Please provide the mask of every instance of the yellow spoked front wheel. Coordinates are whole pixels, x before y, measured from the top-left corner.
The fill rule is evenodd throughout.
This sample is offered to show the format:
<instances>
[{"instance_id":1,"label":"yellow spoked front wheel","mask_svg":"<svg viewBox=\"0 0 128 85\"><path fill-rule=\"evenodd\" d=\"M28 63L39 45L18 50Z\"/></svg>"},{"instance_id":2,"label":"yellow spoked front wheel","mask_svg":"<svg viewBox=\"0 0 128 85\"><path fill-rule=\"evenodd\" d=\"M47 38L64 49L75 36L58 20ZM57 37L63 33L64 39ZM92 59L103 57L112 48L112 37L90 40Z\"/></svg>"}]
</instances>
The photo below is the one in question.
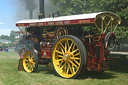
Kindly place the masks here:
<instances>
[{"instance_id":1,"label":"yellow spoked front wheel","mask_svg":"<svg viewBox=\"0 0 128 85\"><path fill-rule=\"evenodd\" d=\"M66 78L74 78L78 77L78 76L81 72L84 68L85 70L86 58L86 52L85 47L81 41L81 39L80 41L77 37L70 35L65 35L63 36L59 38L58 38L53 47L52 54L52 61L54 69L59 76Z\"/></svg>"},{"instance_id":2,"label":"yellow spoked front wheel","mask_svg":"<svg viewBox=\"0 0 128 85\"><path fill-rule=\"evenodd\" d=\"M23 57L23 66L25 71L28 72L35 72L37 70L38 64L38 57L37 57L35 52L31 51L27 51L27 53L26 51Z\"/></svg>"}]
</instances>

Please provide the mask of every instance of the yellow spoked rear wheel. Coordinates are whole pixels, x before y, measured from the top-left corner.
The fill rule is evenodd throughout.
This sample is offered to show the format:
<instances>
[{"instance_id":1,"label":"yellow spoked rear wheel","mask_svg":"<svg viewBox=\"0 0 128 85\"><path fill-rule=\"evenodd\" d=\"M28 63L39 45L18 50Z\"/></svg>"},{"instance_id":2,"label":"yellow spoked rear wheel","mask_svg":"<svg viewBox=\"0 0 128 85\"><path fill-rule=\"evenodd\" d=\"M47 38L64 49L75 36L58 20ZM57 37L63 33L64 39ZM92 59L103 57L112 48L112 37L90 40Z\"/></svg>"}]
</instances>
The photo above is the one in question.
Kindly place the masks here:
<instances>
[{"instance_id":1,"label":"yellow spoked rear wheel","mask_svg":"<svg viewBox=\"0 0 128 85\"><path fill-rule=\"evenodd\" d=\"M52 60L53 66L57 74L62 77L67 78L75 78L80 74L83 69L85 69L86 59L86 52L85 48L83 44L77 37L70 35L65 35L61 37L55 42L55 43L53 47L52 58Z\"/></svg>"},{"instance_id":2,"label":"yellow spoked rear wheel","mask_svg":"<svg viewBox=\"0 0 128 85\"><path fill-rule=\"evenodd\" d=\"M35 56L33 52L29 51L28 51L24 54L23 59L23 66L25 71L28 72L35 72L37 68L38 65L37 56Z\"/></svg>"}]
</instances>

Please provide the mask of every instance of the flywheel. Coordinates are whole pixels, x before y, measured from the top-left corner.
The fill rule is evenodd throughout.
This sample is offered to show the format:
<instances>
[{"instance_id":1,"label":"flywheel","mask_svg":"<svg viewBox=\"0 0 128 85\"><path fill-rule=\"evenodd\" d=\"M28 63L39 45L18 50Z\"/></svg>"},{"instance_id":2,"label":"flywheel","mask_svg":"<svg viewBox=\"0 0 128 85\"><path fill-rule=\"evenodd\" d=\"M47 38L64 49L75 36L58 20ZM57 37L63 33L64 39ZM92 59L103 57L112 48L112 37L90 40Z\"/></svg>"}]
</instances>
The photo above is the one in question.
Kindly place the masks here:
<instances>
[{"instance_id":1,"label":"flywheel","mask_svg":"<svg viewBox=\"0 0 128 85\"><path fill-rule=\"evenodd\" d=\"M68 35L68 31L66 27L58 27L57 29L56 27L55 34L55 39L57 39L62 36L64 35Z\"/></svg>"}]
</instances>

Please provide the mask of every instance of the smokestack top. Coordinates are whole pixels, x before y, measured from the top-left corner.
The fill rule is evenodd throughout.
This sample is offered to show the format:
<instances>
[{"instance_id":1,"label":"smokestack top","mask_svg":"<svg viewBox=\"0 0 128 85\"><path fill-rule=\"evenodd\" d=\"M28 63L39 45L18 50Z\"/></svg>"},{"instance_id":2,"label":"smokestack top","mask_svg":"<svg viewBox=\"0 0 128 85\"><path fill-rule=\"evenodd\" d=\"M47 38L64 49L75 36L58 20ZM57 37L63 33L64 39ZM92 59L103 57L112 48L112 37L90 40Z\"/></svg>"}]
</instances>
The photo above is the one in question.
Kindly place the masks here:
<instances>
[{"instance_id":1,"label":"smokestack top","mask_svg":"<svg viewBox=\"0 0 128 85\"><path fill-rule=\"evenodd\" d=\"M44 7L44 0L40 0L39 5L40 3L40 7L39 11L40 9L40 14L38 15L41 15L40 18L45 18Z\"/></svg>"}]
</instances>

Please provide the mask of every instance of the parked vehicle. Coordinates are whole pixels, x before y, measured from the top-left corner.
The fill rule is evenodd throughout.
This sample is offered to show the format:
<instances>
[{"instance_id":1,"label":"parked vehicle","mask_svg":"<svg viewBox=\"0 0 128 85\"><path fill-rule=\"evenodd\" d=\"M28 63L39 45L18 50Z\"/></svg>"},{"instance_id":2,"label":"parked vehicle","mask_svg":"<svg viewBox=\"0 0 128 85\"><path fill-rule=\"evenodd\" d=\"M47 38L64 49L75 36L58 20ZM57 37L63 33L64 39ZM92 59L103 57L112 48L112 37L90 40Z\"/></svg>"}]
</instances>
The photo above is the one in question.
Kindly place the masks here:
<instances>
[{"instance_id":1,"label":"parked vehicle","mask_svg":"<svg viewBox=\"0 0 128 85\"><path fill-rule=\"evenodd\" d=\"M110 57L109 59L110 50L114 49L116 45L117 41L116 34L114 33L117 27L120 23L121 21L119 17L115 14L111 12L98 12L100 13L83 14L67 16L56 17L54 16L50 18L37 19L23 20L16 22L16 26L20 29L22 28L20 27L25 27L26 34L25 32L24 35L26 36L23 42L27 43L25 44L24 45L24 49L28 49L26 50L23 56L23 66L26 72L34 72L38 69L38 64L46 65L50 68L53 64L53 69L55 70L56 74L64 78L75 78L79 76L82 72L84 70L91 71L99 73L101 73L108 69L109 69L109 65Z\"/></svg>"}]
</instances>

